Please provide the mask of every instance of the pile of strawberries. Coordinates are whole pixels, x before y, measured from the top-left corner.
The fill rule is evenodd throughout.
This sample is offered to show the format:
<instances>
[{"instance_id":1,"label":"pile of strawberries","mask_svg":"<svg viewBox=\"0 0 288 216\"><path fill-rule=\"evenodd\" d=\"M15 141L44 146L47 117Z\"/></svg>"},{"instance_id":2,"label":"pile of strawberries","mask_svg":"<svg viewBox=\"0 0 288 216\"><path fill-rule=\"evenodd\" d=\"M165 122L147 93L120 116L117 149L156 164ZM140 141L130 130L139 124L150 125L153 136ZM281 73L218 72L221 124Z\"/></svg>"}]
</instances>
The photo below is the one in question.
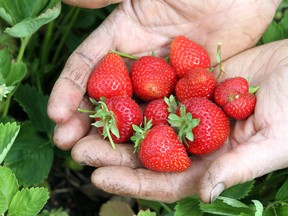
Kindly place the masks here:
<instances>
[{"instance_id":1,"label":"pile of strawberries","mask_svg":"<svg viewBox=\"0 0 288 216\"><path fill-rule=\"evenodd\" d=\"M183 36L178 36L171 42L169 60L151 55L138 58L132 57L134 61L130 71L128 71L123 58L129 56L116 52L109 52L95 68L88 81L87 90L89 96L96 107L90 117L96 120L92 125L96 126L105 139L109 140L114 149L116 143L126 143L132 140L135 144L135 149L144 167L151 170L162 172L175 172L184 171L192 165L188 155L206 155L220 148L226 141L230 131L229 118L240 120L246 119L253 113L256 102L255 89L250 87L248 82L245 78L239 77L228 78L219 83L210 70L210 58L207 52L203 47Z\"/></svg>"}]
</instances>

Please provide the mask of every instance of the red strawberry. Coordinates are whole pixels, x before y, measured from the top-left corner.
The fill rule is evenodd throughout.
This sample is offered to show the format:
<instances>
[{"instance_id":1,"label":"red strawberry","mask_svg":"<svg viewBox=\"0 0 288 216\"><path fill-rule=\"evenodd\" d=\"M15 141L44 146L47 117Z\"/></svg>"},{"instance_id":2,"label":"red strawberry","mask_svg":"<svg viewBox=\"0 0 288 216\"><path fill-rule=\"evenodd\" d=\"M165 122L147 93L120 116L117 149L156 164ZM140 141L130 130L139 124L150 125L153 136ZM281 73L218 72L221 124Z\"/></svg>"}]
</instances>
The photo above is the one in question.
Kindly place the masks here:
<instances>
[{"instance_id":1,"label":"red strawberry","mask_svg":"<svg viewBox=\"0 0 288 216\"><path fill-rule=\"evenodd\" d=\"M132 125L141 125L143 118L143 114L141 109L137 103L129 97L115 96L117 97L112 97L105 100L105 102L103 101L96 102L97 106L95 110L95 114L89 117L95 118L95 123L91 124L97 127L102 134L104 138L108 138L113 148L115 148L115 143L121 143L129 141L134 132Z\"/></svg>"},{"instance_id":2,"label":"red strawberry","mask_svg":"<svg viewBox=\"0 0 288 216\"><path fill-rule=\"evenodd\" d=\"M135 148L138 153L140 160L145 167L150 170L162 172L178 172L183 171L187 169L191 166L191 162L184 146L180 141L176 133L170 126L161 124L155 126L150 129L149 122L146 129L142 130L138 127L134 127L136 134L132 139L135 143Z\"/></svg>"},{"instance_id":3,"label":"red strawberry","mask_svg":"<svg viewBox=\"0 0 288 216\"><path fill-rule=\"evenodd\" d=\"M176 126L179 130L178 134L181 139L188 144L187 148L188 152L193 154L200 155L207 154L212 152L220 148L224 143L228 137L230 131L228 118L222 110L216 104L209 100L205 98L191 98L183 101L176 111L176 114L171 114L169 117L169 121L171 124Z\"/></svg>"},{"instance_id":4,"label":"red strawberry","mask_svg":"<svg viewBox=\"0 0 288 216\"><path fill-rule=\"evenodd\" d=\"M162 98L171 94L174 90L177 80L176 73L172 66L163 59L158 57L152 56L143 56L134 62L131 69L131 75L132 83L135 95L139 98L144 101L149 101Z\"/></svg>"},{"instance_id":5,"label":"red strawberry","mask_svg":"<svg viewBox=\"0 0 288 216\"><path fill-rule=\"evenodd\" d=\"M174 113L178 105L173 95L172 95L168 98L166 97L162 99L157 99L149 102L146 107L144 111L144 118L145 116L147 120L150 120L151 119L153 127L154 126L160 124L162 124L169 125L168 121L168 117L170 113Z\"/></svg>"},{"instance_id":6,"label":"red strawberry","mask_svg":"<svg viewBox=\"0 0 288 216\"><path fill-rule=\"evenodd\" d=\"M100 63L95 68L88 79L87 88L88 95L92 98L96 100L100 100L100 96L101 97L109 98L115 96L126 96L131 97L133 92L131 80L128 71L124 62L122 58L118 55L114 53L108 53Z\"/></svg>"},{"instance_id":7,"label":"red strawberry","mask_svg":"<svg viewBox=\"0 0 288 216\"><path fill-rule=\"evenodd\" d=\"M174 38L172 42L171 41L170 56L170 62L173 67L174 67L177 74L179 78L183 77L186 72L190 69L192 69L196 67L209 68L210 66L210 59L209 55L205 49L200 45L189 39L184 36L179 36L175 38Z\"/></svg>"},{"instance_id":8,"label":"red strawberry","mask_svg":"<svg viewBox=\"0 0 288 216\"><path fill-rule=\"evenodd\" d=\"M253 113L256 103L256 97L254 94L258 89L258 87L249 87L249 83L245 78L241 77L234 77L232 78L228 78L219 83L216 87L214 93L214 99L217 104L222 107L222 108L227 115L237 120L241 120L245 119Z\"/></svg>"},{"instance_id":9,"label":"red strawberry","mask_svg":"<svg viewBox=\"0 0 288 216\"><path fill-rule=\"evenodd\" d=\"M217 83L217 79L214 76L208 69L202 68L195 68L187 71L185 75L179 80L178 81L176 85L175 92L177 98L180 102L186 99L194 97L203 97L208 99L212 99L213 97L213 92L215 87Z\"/></svg>"}]
</instances>

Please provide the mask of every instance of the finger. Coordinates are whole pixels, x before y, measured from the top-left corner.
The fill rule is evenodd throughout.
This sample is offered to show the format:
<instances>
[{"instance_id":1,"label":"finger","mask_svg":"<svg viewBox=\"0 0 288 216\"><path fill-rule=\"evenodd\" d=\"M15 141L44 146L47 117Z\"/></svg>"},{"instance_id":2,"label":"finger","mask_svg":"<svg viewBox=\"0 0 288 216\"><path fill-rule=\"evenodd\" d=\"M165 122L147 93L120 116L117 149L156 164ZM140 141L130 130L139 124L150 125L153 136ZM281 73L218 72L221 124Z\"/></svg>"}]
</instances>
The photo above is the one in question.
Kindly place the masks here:
<instances>
[{"instance_id":1,"label":"finger","mask_svg":"<svg viewBox=\"0 0 288 216\"><path fill-rule=\"evenodd\" d=\"M197 190L200 177L203 172L205 165L200 161L193 161L191 166L187 171L176 173L171 173L155 172L144 168L132 169L128 167L110 166L102 167L95 170L92 175L92 183L98 188L110 193L142 199L152 200L169 203L172 203L191 195L195 194Z\"/></svg>"},{"instance_id":2,"label":"finger","mask_svg":"<svg viewBox=\"0 0 288 216\"><path fill-rule=\"evenodd\" d=\"M98 61L111 49L112 45L111 46L112 36L108 34L100 27L88 37L72 54L69 58L59 78L56 82L51 92L48 104L48 114L51 119L58 124L62 124L69 120L73 116L82 100L83 96L86 92L87 81L93 68Z\"/></svg>"},{"instance_id":3,"label":"finger","mask_svg":"<svg viewBox=\"0 0 288 216\"><path fill-rule=\"evenodd\" d=\"M134 152L133 154L134 148L132 144L116 144L116 149L112 149L111 145L108 141L104 140L101 135L97 134L92 134L80 140L73 148L71 153L74 160L79 163L84 164L91 166L97 167L108 166L127 166L133 168L140 167L142 166L137 156Z\"/></svg>"},{"instance_id":4,"label":"finger","mask_svg":"<svg viewBox=\"0 0 288 216\"><path fill-rule=\"evenodd\" d=\"M109 5L122 2L124 0L83 0L61 0L65 3L74 6L85 8L89 8L91 9L96 8L100 8L105 7Z\"/></svg>"},{"instance_id":5,"label":"finger","mask_svg":"<svg viewBox=\"0 0 288 216\"><path fill-rule=\"evenodd\" d=\"M287 153L288 149L287 145L279 146L274 145L281 145L281 140L278 140L267 129L257 133L257 134L245 142L242 143L231 151L219 157L209 166L200 182L199 193L200 199L205 203L211 203L219 196L222 191L234 185L251 180L266 174L272 171L286 167L288 163ZM267 138L272 136L274 140Z\"/></svg>"},{"instance_id":6,"label":"finger","mask_svg":"<svg viewBox=\"0 0 288 216\"><path fill-rule=\"evenodd\" d=\"M78 140L87 134L91 126L91 119L88 114L79 112L75 112L73 116L69 120L62 124L57 124L54 130L54 133L53 140L57 147L58 147L63 150L66 150L71 149ZM93 108L91 104L88 100L83 100L79 107L83 109L90 110L94 109Z\"/></svg>"}]
</instances>

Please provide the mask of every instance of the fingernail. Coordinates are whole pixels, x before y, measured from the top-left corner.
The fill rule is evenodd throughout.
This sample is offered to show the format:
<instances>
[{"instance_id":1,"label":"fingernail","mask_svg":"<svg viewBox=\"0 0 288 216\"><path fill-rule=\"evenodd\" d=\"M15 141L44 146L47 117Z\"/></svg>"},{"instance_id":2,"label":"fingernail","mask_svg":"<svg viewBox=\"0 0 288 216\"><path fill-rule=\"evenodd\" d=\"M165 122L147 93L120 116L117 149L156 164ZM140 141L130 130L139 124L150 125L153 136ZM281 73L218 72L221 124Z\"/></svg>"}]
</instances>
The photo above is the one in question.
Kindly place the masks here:
<instances>
[{"instance_id":1,"label":"fingernail","mask_svg":"<svg viewBox=\"0 0 288 216\"><path fill-rule=\"evenodd\" d=\"M223 191L225 190L226 186L223 182L219 182L221 183L217 183L213 188L210 194L210 198L209 203L213 203L216 199L222 192Z\"/></svg>"}]
</instances>

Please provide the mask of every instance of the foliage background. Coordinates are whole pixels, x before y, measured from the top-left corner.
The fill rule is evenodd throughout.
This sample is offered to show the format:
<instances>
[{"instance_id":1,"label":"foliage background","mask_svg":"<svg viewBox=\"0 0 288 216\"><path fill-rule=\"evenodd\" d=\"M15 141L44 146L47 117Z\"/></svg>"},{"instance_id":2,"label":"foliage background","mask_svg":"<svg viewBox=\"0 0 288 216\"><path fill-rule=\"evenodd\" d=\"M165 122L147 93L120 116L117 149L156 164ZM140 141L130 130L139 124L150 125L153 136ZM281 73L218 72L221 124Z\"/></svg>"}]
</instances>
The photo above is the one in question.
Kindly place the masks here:
<instances>
[{"instance_id":1,"label":"foliage background","mask_svg":"<svg viewBox=\"0 0 288 216\"><path fill-rule=\"evenodd\" d=\"M222 193L220 198L210 205L203 205L195 196L187 198L176 203L168 204L145 200L141 200L117 196L100 191L93 187L90 182L90 175L93 169L89 167L84 167L73 162L68 152L63 152L55 147L52 140L54 124L48 117L46 112L48 96L68 57L83 40L109 15L116 5L112 5L101 9L88 10L63 5L55 9L58 0L34 1L26 0L20 3L15 0L3 1L0 5L0 96L2 87L6 92L0 100L0 141L1 156L3 159L2 166L7 167L15 174L19 185L19 190L25 188L47 188L49 192L49 199L42 204L42 210L39 215L46 216L50 215L57 216L83 216L97 215L108 216L115 215L119 216L140 215L162 215L166 216L197 215L201 216L218 215L267 215L288 215L288 170L286 169L274 172L250 182L230 188ZM280 5L273 21L265 32L258 45L287 38L288 34L288 1L284 0ZM12 10L10 12L12 19L3 12L2 8L8 7L4 2L8 4L17 2L27 9L26 12L18 13ZM9 133L8 126L13 129ZM9 152L3 155L5 149ZM33 29L37 24L39 28ZM3 181L2 186L7 187ZM148 208L152 211L144 211ZM25 215L36 215L32 213ZM32 21L33 25L29 25Z\"/></svg>"}]
</instances>

